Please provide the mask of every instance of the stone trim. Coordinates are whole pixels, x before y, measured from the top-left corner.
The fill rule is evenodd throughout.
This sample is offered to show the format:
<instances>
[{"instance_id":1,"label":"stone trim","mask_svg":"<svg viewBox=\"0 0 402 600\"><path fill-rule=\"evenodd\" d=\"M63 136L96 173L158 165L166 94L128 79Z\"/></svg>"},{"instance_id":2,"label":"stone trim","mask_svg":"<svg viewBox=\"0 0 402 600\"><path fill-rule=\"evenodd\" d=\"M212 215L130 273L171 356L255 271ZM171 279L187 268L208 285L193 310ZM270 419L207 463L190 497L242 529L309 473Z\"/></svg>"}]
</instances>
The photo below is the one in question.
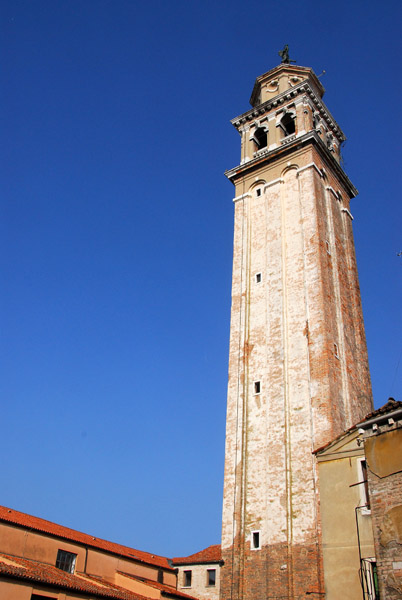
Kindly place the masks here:
<instances>
[{"instance_id":1,"label":"stone trim","mask_svg":"<svg viewBox=\"0 0 402 600\"><path fill-rule=\"evenodd\" d=\"M247 198L252 198L252 194L248 193L243 194L234 198L233 197L233 202L235 203L240 200L243 200Z\"/></svg>"},{"instance_id":2,"label":"stone trim","mask_svg":"<svg viewBox=\"0 0 402 600\"><path fill-rule=\"evenodd\" d=\"M298 175L305 170L312 168L315 168L318 174L319 174L321 178L323 175L322 171L320 170L314 162L313 162L299 168L297 171L297 175Z\"/></svg>"},{"instance_id":3,"label":"stone trim","mask_svg":"<svg viewBox=\"0 0 402 600\"><path fill-rule=\"evenodd\" d=\"M342 168L333 156L328 150L317 133L313 129L307 133L297 138L284 146L277 146L271 150L262 157L256 157L233 168L225 171L226 178L233 180L237 176L245 173L254 169L258 169L262 161L273 161L283 155L292 151L296 147L311 143L315 144L328 165L338 177L351 197L357 196L358 192L351 182Z\"/></svg>"},{"instance_id":4,"label":"stone trim","mask_svg":"<svg viewBox=\"0 0 402 600\"><path fill-rule=\"evenodd\" d=\"M341 144L346 138L341 129L324 103L321 98L318 97L315 92L306 80L296 86L278 95L257 107L255 107L231 120L231 123L239 130L240 126L248 122L258 118L275 108L282 108L281 105L289 101L295 102L296 97L301 94L306 94L302 99L308 103L312 109L318 111L321 117L327 124L332 133L336 136Z\"/></svg>"},{"instance_id":5,"label":"stone trim","mask_svg":"<svg viewBox=\"0 0 402 600\"><path fill-rule=\"evenodd\" d=\"M354 217L353 216L347 208L342 208L341 211L345 213L349 216L351 220L354 220Z\"/></svg>"},{"instance_id":6,"label":"stone trim","mask_svg":"<svg viewBox=\"0 0 402 600\"><path fill-rule=\"evenodd\" d=\"M274 180L265 184L264 187L264 192L270 187L277 184L278 183L283 183L284 181L285 180L281 177Z\"/></svg>"}]
</instances>

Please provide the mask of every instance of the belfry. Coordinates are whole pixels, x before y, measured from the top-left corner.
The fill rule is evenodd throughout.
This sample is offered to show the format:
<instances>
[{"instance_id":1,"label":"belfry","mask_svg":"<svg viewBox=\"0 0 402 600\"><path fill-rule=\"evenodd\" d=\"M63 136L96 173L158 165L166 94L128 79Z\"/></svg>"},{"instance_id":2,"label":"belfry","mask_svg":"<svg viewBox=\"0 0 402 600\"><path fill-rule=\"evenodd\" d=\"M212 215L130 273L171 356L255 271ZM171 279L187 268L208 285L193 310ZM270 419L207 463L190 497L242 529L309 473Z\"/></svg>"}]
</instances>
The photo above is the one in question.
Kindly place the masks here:
<instances>
[{"instance_id":1,"label":"belfry","mask_svg":"<svg viewBox=\"0 0 402 600\"><path fill-rule=\"evenodd\" d=\"M225 173L235 187L235 219L223 513L221 600L248 600L324 598L318 477L312 452L360 420L372 410L371 389L349 202L358 193L340 165L340 148L345 136L323 102L324 89L312 69L290 64L288 53L282 52L282 64L257 78L250 100L252 108L231 121L241 136L241 163Z\"/></svg>"}]
</instances>

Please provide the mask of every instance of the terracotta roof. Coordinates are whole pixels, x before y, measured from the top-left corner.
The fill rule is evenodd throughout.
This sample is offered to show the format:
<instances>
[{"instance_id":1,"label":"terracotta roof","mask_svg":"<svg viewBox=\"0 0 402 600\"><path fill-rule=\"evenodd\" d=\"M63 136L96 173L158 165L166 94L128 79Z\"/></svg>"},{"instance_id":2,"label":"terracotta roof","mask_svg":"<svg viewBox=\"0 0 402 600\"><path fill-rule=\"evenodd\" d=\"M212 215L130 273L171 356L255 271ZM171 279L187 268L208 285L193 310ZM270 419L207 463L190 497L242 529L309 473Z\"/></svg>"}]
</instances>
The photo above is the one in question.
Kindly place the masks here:
<instances>
[{"instance_id":1,"label":"terracotta roof","mask_svg":"<svg viewBox=\"0 0 402 600\"><path fill-rule=\"evenodd\" d=\"M353 425L339 435L322 446L313 450L313 454L319 453L324 450L332 444L354 430L359 426L364 426L365 422L376 418L402 408L402 401L397 401L392 398L389 398L387 403L378 409L370 413L364 417L364 419Z\"/></svg>"},{"instance_id":2,"label":"terracotta roof","mask_svg":"<svg viewBox=\"0 0 402 600\"><path fill-rule=\"evenodd\" d=\"M149 564L166 569L172 570L167 558L138 550L92 536L54 523L49 521L1 506L0 507L0 520L7 521L14 524L32 529L48 534L72 541L108 552L129 558L136 561Z\"/></svg>"},{"instance_id":3,"label":"terracotta roof","mask_svg":"<svg viewBox=\"0 0 402 600\"><path fill-rule=\"evenodd\" d=\"M387 403L378 409L367 415L363 420L358 423L363 424L367 421L381 416L402 408L402 401L397 401L393 398L389 398Z\"/></svg>"},{"instance_id":4,"label":"terracotta roof","mask_svg":"<svg viewBox=\"0 0 402 600\"><path fill-rule=\"evenodd\" d=\"M67 589L103 598L109 598L115 600L148 600L143 596L135 593L105 581L96 579L85 575L80 575L68 573L53 566L29 560L0 553L0 572L1 576L5 576L54 586L58 588Z\"/></svg>"},{"instance_id":5,"label":"terracotta roof","mask_svg":"<svg viewBox=\"0 0 402 600\"><path fill-rule=\"evenodd\" d=\"M173 565L192 564L201 564L206 563L219 562L222 558L221 547L218 543L218 545L212 545L201 551L197 553L190 555L186 557L177 557L172 559Z\"/></svg>"},{"instance_id":6,"label":"terracotta roof","mask_svg":"<svg viewBox=\"0 0 402 600\"><path fill-rule=\"evenodd\" d=\"M161 591L163 596L168 595L177 598L181 598L189 600L198 600L194 598L194 597L180 591L173 587L158 583L158 582L144 578L136 576L135 575L120 571L117 572L130 579L143 581L145 584L157 589Z\"/></svg>"}]
</instances>

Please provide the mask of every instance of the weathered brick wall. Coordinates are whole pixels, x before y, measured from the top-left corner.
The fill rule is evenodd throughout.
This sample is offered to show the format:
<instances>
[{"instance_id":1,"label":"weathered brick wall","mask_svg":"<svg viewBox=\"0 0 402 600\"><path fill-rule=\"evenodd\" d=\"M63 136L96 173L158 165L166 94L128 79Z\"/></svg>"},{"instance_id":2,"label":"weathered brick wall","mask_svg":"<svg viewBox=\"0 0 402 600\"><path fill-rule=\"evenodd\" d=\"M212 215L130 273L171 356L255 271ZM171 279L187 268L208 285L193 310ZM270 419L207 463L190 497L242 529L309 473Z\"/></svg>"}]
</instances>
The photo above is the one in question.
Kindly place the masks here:
<instances>
[{"instance_id":1,"label":"weathered brick wall","mask_svg":"<svg viewBox=\"0 0 402 600\"><path fill-rule=\"evenodd\" d=\"M261 600L267 598L304 598L307 592L314 598L323 593L318 477L312 451L337 436L372 410L372 399L350 214L348 185L320 142L297 146L291 153L282 151L278 123L277 107L266 117L269 124L268 144L278 145L271 157L236 177L233 270L222 541L222 550L225 564L222 570L221 595L222 600ZM304 135L314 122L309 100L306 96L290 106L297 115L295 136ZM247 123L242 131L243 156L253 156ZM249 549L253 530L260 533L261 549ZM261 390L256 394L255 381L260 382Z\"/></svg>"},{"instance_id":2,"label":"weathered brick wall","mask_svg":"<svg viewBox=\"0 0 402 600\"><path fill-rule=\"evenodd\" d=\"M260 598L258 590L266 585L267 572L260 566L263 554L272 557L271 548L286 548L286 559L279 564L271 558L269 581L288 581L283 572L293 571L292 580L296 582L308 561L311 578L301 577L302 589L298 591L286 583L286 590L271 588L272 596L295 598L306 593L307 589L321 590L319 570L311 566L319 561L319 523L317 495L317 476L311 453L313 449L333 438L369 412L372 407L360 303L356 277L349 215L341 209L349 206L345 195L342 203L329 188L340 189L340 183L323 177L318 171L323 167L319 156L312 149L298 153L296 168L285 171L280 181L274 182L269 170L258 175L261 184L250 181L244 182L248 195L236 202L231 338L229 372L223 539L223 550L230 550L234 536L240 533L248 544L251 530L260 530L265 552L236 550L238 568L230 587L240 590L227 597L224 566L221 598ZM243 596L240 580L255 571L251 578L256 592L249 590ZM261 394L254 394L253 386L256 380L261 381ZM299 548L305 548L307 557L315 556L302 561ZM260 271L263 283L257 285L254 277ZM264 189L260 196L255 196L259 184ZM318 166L304 168L313 162ZM310 549L314 539L314 554Z\"/></svg>"}]
</instances>

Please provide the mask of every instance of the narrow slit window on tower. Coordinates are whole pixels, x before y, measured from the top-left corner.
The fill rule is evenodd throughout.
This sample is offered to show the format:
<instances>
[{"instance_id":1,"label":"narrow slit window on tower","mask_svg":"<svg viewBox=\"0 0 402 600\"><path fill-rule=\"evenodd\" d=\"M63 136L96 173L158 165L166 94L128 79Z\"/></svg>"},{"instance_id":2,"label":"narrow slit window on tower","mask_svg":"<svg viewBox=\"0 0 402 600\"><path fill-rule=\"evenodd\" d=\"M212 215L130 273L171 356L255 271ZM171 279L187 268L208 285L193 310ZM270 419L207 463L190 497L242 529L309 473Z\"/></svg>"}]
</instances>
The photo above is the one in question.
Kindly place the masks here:
<instances>
[{"instance_id":1,"label":"narrow slit window on tower","mask_svg":"<svg viewBox=\"0 0 402 600\"><path fill-rule=\"evenodd\" d=\"M260 549L260 532L258 531L253 531L252 534L251 538L252 545L252 549L257 550L255 549Z\"/></svg>"},{"instance_id":2,"label":"narrow slit window on tower","mask_svg":"<svg viewBox=\"0 0 402 600\"><path fill-rule=\"evenodd\" d=\"M261 390L261 382L259 381L255 381L254 384L254 394L256 395L260 394Z\"/></svg>"},{"instance_id":3,"label":"narrow slit window on tower","mask_svg":"<svg viewBox=\"0 0 402 600\"><path fill-rule=\"evenodd\" d=\"M339 359L339 351L338 346L335 342L334 345L334 353L335 357Z\"/></svg>"},{"instance_id":4,"label":"narrow slit window on tower","mask_svg":"<svg viewBox=\"0 0 402 600\"><path fill-rule=\"evenodd\" d=\"M261 196L261 188L258 188L256 191L256 196L259 197Z\"/></svg>"},{"instance_id":5,"label":"narrow slit window on tower","mask_svg":"<svg viewBox=\"0 0 402 600\"><path fill-rule=\"evenodd\" d=\"M260 127L256 129L256 130L253 137L258 149L259 150L263 148L267 147L267 132L262 128Z\"/></svg>"},{"instance_id":6,"label":"narrow slit window on tower","mask_svg":"<svg viewBox=\"0 0 402 600\"><path fill-rule=\"evenodd\" d=\"M255 278L256 283L261 283L262 279L262 275L260 271L259 273L256 273Z\"/></svg>"}]
</instances>

